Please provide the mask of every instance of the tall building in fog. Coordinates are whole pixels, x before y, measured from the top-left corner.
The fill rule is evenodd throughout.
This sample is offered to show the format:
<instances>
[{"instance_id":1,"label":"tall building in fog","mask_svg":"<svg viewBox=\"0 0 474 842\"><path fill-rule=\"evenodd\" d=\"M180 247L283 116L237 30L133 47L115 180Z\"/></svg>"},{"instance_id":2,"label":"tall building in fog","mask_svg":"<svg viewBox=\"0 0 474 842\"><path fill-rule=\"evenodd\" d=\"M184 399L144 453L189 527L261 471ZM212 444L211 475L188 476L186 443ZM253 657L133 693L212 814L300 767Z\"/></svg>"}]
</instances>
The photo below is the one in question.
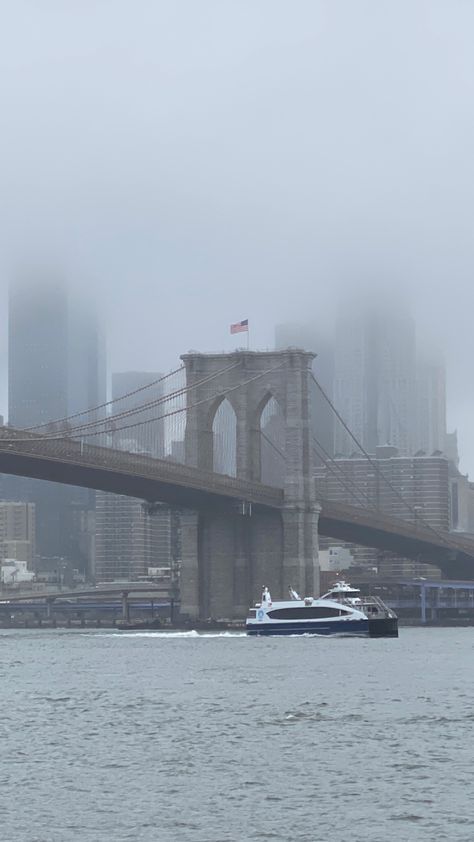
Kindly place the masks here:
<instances>
[{"instance_id":1,"label":"tall building in fog","mask_svg":"<svg viewBox=\"0 0 474 842\"><path fill-rule=\"evenodd\" d=\"M106 401L106 373L105 344L95 310L71 295L63 281L39 280L17 281L11 285L9 293L8 389L9 399L9 423L13 426L23 428L44 424Z\"/></svg>"},{"instance_id":2,"label":"tall building in fog","mask_svg":"<svg viewBox=\"0 0 474 842\"><path fill-rule=\"evenodd\" d=\"M18 281L11 285L9 295L9 352L8 367L9 423L14 427L25 428L46 424L105 401L105 354L97 318L70 295L66 285L60 281L40 279ZM86 491L45 482L7 478L2 492L7 499L28 501L36 503L37 550L40 555L66 557L84 569L88 563L81 550L84 542L78 532L78 509L93 506L93 496Z\"/></svg>"},{"instance_id":3,"label":"tall building in fog","mask_svg":"<svg viewBox=\"0 0 474 842\"><path fill-rule=\"evenodd\" d=\"M8 373L9 424L16 427L26 428L66 416L68 411L68 304L67 289L59 282L48 281L39 283L18 282L9 288Z\"/></svg>"},{"instance_id":4,"label":"tall building in fog","mask_svg":"<svg viewBox=\"0 0 474 842\"><path fill-rule=\"evenodd\" d=\"M367 307L358 309L347 307L337 321L335 339L335 371L334 402L341 415L355 436L370 453L379 445L389 444L397 447L401 454L408 455L415 451L417 442L416 379L416 358L415 327L413 319L404 312L388 306L384 309ZM348 455L357 449L354 443L339 423L335 426L335 452Z\"/></svg>"},{"instance_id":5,"label":"tall building in fog","mask_svg":"<svg viewBox=\"0 0 474 842\"><path fill-rule=\"evenodd\" d=\"M417 371L416 396L417 429L416 450L421 450L430 455L436 452L444 452L449 456L447 452L446 405L446 375L444 363L440 360L432 359L430 361L422 360L418 363Z\"/></svg>"},{"instance_id":6,"label":"tall building in fog","mask_svg":"<svg viewBox=\"0 0 474 842\"><path fill-rule=\"evenodd\" d=\"M83 302L73 301L69 309L68 318L68 414L74 414L80 412L89 407L96 407L105 402L106 398L106 356L105 337L95 308ZM104 416L104 409L97 411L96 416ZM92 420L90 414L87 420Z\"/></svg>"}]
</instances>

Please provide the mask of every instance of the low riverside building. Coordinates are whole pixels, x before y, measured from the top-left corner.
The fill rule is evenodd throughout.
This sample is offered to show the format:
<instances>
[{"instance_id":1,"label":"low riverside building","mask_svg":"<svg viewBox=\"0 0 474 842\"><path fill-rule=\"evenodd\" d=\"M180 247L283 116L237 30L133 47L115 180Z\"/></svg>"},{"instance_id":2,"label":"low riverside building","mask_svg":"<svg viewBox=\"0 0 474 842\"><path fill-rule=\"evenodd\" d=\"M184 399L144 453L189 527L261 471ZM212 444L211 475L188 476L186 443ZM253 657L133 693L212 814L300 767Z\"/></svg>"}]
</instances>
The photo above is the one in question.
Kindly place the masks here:
<instances>
[{"instance_id":1,"label":"low riverside building","mask_svg":"<svg viewBox=\"0 0 474 842\"><path fill-rule=\"evenodd\" d=\"M36 549L36 509L34 503L0 501L0 561L7 558L25 562L28 568L32 568L35 559Z\"/></svg>"}]
</instances>

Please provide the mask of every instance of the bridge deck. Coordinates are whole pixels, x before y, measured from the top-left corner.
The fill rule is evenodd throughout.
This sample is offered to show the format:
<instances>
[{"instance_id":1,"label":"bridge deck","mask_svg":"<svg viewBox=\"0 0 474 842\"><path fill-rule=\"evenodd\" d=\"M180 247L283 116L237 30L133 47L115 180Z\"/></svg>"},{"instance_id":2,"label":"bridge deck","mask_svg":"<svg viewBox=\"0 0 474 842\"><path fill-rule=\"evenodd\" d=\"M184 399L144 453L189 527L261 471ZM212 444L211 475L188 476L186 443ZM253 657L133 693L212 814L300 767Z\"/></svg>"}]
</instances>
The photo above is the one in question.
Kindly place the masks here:
<instances>
[{"instance_id":1,"label":"bridge deck","mask_svg":"<svg viewBox=\"0 0 474 842\"><path fill-rule=\"evenodd\" d=\"M256 508L281 509L284 503L283 490L200 469L166 460L89 444L67 438L51 439L0 427L0 472L96 489L153 501L158 501L182 508L202 510L244 501L252 503ZM328 500L320 500L319 530L321 534L341 540L392 551L402 556L417 558L444 565L457 560L472 570L474 556L474 540L434 530L419 521L415 523L387 516L377 511L360 508ZM464 569L458 568L455 575L466 575Z\"/></svg>"},{"instance_id":2,"label":"bridge deck","mask_svg":"<svg viewBox=\"0 0 474 842\"><path fill-rule=\"evenodd\" d=\"M258 483L254 483L212 472L206 472L188 465L105 447L96 446L65 438L51 439L13 431L8 428L0 428L0 472L46 480L116 493L188 508L202 508L221 505L225 502L243 500L265 508L279 508L284 500L282 490Z\"/></svg>"}]
</instances>

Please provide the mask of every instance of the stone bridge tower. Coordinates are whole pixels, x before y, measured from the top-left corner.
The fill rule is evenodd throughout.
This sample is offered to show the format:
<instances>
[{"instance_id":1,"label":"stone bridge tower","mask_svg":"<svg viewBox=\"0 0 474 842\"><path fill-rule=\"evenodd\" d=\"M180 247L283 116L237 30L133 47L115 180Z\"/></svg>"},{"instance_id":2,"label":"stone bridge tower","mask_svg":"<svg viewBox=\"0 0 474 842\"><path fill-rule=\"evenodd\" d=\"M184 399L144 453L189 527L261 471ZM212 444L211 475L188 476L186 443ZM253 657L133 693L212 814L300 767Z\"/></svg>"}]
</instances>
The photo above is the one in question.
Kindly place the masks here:
<instances>
[{"instance_id":1,"label":"stone bridge tower","mask_svg":"<svg viewBox=\"0 0 474 842\"><path fill-rule=\"evenodd\" d=\"M183 517L182 612L195 617L242 617L259 595L262 585L267 584L275 598L286 595L289 583L305 594L319 594L318 527L319 508L316 502L311 437L311 419L310 378L314 354L299 349L275 352L240 351L228 354L210 354L190 353L183 356L188 387L185 453L186 462L209 473L215 469L215 434L213 427L216 414L225 400L235 417L234 474L240 479L256 483L262 482L262 416L270 401L279 408L282 420L282 454L284 465L280 483L283 493L281 510L268 510L254 505L252 511L242 500L242 507L198 513L187 512Z\"/></svg>"}]
</instances>

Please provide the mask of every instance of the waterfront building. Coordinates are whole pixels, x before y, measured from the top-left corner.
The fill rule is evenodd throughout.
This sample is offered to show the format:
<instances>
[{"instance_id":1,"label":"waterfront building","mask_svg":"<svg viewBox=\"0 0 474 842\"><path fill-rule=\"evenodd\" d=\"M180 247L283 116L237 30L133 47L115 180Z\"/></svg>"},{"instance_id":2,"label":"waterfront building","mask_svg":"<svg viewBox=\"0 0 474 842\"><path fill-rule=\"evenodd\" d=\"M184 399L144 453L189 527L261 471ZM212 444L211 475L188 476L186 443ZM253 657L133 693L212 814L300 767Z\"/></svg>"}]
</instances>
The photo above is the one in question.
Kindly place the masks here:
<instances>
[{"instance_id":1,"label":"waterfront building","mask_svg":"<svg viewBox=\"0 0 474 842\"><path fill-rule=\"evenodd\" d=\"M173 562L179 559L179 520L177 514L166 506L158 506L151 514L142 500L98 491L96 506L95 569L95 581L102 582L118 580L135 580L146 577L151 569L170 568Z\"/></svg>"},{"instance_id":2,"label":"waterfront building","mask_svg":"<svg viewBox=\"0 0 474 842\"><path fill-rule=\"evenodd\" d=\"M13 559L25 562L29 568L33 567L36 554L36 516L35 505L31 503L0 501L0 559Z\"/></svg>"},{"instance_id":3,"label":"waterfront building","mask_svg":"<svg viewBox=\"0 0 474 842\"><path fill-rule=\"evenodd\" d=\"M26 561L15 559L17 558L7 558L3 559L0 559L0 581L1 585L11 586L25 584L23 583L31 582L35 577L34 572L29 569Z\"/></svg>"}]
</instances>

